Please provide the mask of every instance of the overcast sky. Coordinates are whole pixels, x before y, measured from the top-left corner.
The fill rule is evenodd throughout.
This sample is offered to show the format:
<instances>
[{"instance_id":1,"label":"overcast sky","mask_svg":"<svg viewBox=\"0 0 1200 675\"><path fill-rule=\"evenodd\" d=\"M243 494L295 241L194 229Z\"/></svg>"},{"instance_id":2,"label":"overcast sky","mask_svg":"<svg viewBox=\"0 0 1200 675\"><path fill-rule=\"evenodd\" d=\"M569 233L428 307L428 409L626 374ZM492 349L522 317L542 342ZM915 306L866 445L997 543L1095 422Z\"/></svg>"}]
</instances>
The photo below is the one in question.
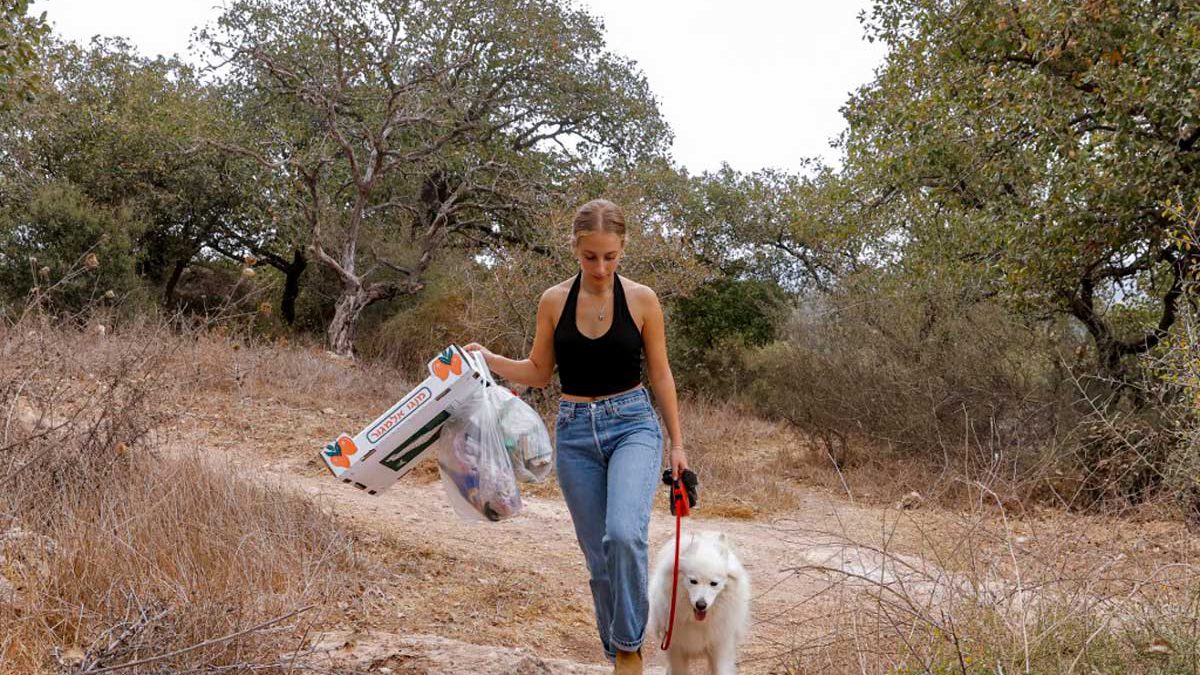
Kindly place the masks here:
<instances>
[{"instance_id":1,"label":"overcast sky","mask_svg":"<svg viewBox=\"0 0 1200 675\"><path fill-rule=\"evenodd\" d=\"M744 172L769 167L798 170L804 157L817 157L834 164L838 156L828 143L846 126L839 110L852 90L868 82L883 59L883 48L865 41L857 16L871 0L789 0L576 0L604 20L611 49L636 61L643 69L675 134L674 159L694 173L715 169L724 161ZM126 36L146 55L179 53L186 56L191 29L216 17L220 0L35 0L30 11L46 12L58 35L82 41L96 34Z\"/></svg>"}]
</instances>

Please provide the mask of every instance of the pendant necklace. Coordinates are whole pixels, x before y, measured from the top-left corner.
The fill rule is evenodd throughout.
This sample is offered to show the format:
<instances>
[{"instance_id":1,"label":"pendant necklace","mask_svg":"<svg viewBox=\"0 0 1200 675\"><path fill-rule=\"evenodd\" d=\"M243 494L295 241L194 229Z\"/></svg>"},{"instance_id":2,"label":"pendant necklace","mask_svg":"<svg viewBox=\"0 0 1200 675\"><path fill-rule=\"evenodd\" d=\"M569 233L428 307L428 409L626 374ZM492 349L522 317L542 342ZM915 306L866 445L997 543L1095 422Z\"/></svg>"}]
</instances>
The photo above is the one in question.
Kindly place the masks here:
<instances>
[{"instance_id":1,"label":"pendant necklace","mask_svg":"<svg viewBox=\"0 0 1200 675\"><path fill-rule=\"evenodd\" d=\"M601 300L600 307L598 313L598 321L603 322L605 318L606 308L607 302L607 298L605 294L600 294Z\"/></svg>"}]
</instances>

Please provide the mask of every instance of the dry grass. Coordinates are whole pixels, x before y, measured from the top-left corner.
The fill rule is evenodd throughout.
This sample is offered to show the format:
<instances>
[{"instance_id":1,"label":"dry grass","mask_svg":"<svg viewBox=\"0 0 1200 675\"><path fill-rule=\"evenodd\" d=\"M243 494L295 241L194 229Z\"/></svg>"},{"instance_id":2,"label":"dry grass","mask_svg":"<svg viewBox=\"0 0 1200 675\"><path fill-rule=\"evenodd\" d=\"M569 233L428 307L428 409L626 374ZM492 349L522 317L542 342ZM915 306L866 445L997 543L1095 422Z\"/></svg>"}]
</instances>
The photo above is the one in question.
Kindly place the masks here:
<instances>
[{"instance_id":1,"label":"dry grass","mask_svg":"<svg viewBox=\"0 0 1200 675\"><path fill-rule=\"evenodd\" d=\"M680 416L690 464L700 480L699 512L707 516L746 519L793 510L798 506L801 492L798 485L770 468L776 458L806 456L807 452L800 439L782 424L767 421L749 414L732 402L693 399L681 401ZM661 507L666 508L666 500L659 500Z\"/></svg>"},{"instance_id":2,"label":"dry grass","mask_svg":"<svg viewBox=\"0 0 1200 675\"><path fill-rule=\"evenodd\" d=\"M217 334L198 335L177 362L199 386L189 392L192 410L208 412L210 419L198 421L214 424L214 444L234 446L243 433L258 439L275 439L266 446L291 455L317 452L312 439L332 438L341 432L354 433L406 393L424 372L402 372L389 366L364 361L354 362L338 359L314 345L264 345ZM783 424L764 421L727 402L685 400L681 402L681 415L691 463L702 479L702 512L710 516L748 519L792 509L798 504L799 487L774 469L779 458L810 457L805 444ZM557 499L561 493L553 477L542 484L521 486L525 495ZM438 479L435 462L424 462L404 479L427 482ZM822 459L806 459L818 474ZM281 416L272 412L281 408L297 415ZM251 412L261 406L261 415ZM554 429L551 418L546 427Z\"/></svg>"},{"instance_id":3,"label":"dry grass","mask_svg":"<svg viewBox=\"0 0 1200 675\"><path fill-rule=\"evenodd\" d=\"M788 624L796 639L773 652L780 673L867 673L1196 673L1200 667L1200 577L1200 552L1184 526L1177 522L1134 523L1107 517L1075 517L1048 510L1017 522L985 503L999 501L995 494L977 485L975 509L960 514L899 512L872 539L843 529L790 533L816 543L811 563L795 567L795 576L828 581L827 590L807 604L808 611L768 619Z\"/></svg>"},{"instance_id":4,"label":"dry grass","mask_svg":"<svg viewBox=\"0 0 1200 675\"><path fill-rule=\"evenodd\" d=\"M305 633L324 625L437 634L478 643L513 644L515 634L538 636L552 655L594 652L590 610L571 596L561 569L532 570L473 560L345 522L280 486L240 483L218 463L223 453L254 449L270 457L308 459L303 471L323 472L315 456L320 440L357 429L404 393L417 374L338 360L312 345L261 344L222 332L175 334L150 324L109 331L106 335L43 326L4 327L0 387L6 418L0 463L4 574L12 588L0 590L0 672L60 672L59 658L108 665L170 653L286 617L273 625L156 663L168 672L219 672L227 666L271 665L303 646ZM786 624L792 641L771 645L771 672L1015 673L1020 672L1196 672L1198 551L1178 523L1065 514L1041 507L1016 508L983 487L960 482L948 490L963 515L933 509L893 513L877 538L863 539L864 523L794 534L847 554L797 567L795 575L821 578L828 589L788 613L758 620ZM929 480L929 467L882 452L858 452L856 462L840 472L824 453L787 425L759 419L726 402L686 400L681 409L691 460L702 480L700 515L735 518L771 517L799 510L806 492L848 493L858 502L888 502ZM177 431L204 426L206 456L181 450ZM434 464L428 461L411 480L435 480ZM551 481L526 493L553 497L558 487Z\"/></svg>"},{"instance_id":5,"label":"dry grass","mask_svg":"<svg viewBox=\"0 0 1200 675\"><path fill-rule=\"evenodd\" d=\"M246 401L268 401L285 408L319 414L326 408L343 413L376 415L407 391L411 384L420 379L385 365L341 358L330 353L314 341L291 344L285 341L264 343L219 330L194 334L185 349L176 351L169 367L192 384L191 393L197 396Z\"/></svg>"},{"instance_id":6,"label":"dry grass","mask_svg":"<svg viewBox=\"0 0 1200 675\"><path fill-rule=\"evenodd\" d=\"M321 442L343 431L353 433L402 396L421 373L403 373L370 363L341 360L310 344L265 344L220 331L184 336L164 359L162 367L175 375L172 379L188 383L172 394L182 413L171 426L179 431L169 439L174 446L195 443L217 458L228 452L260 452L263 460L286 462L289 467L302 457L304 472L317 477L326 473L317 456ZM543 589L561 583L554 569L538 571L506 567L498 560L485 567L477 561L403 541L389 532L381 535L372 524L343 521L329 527L354 546L353 574L341 575L327 565L314 566L314 574L326 574L329 584L309 584L336 617L338 626L434 634L476 642L508 644L514 634L545 635L551 644L575 644L582 651L593 646L589 630L590 612L566 593L546 594ZM436 462L424 462L403 480L429 483L437 480ZM557 495L557 482L550 480L539 486L522 486L527 494ZM355 580L347 593L330 596L331 586L350 576ZM280 492L280 498L291 504L312 509L305 500ZM246 592L247 598L273 592L265 589ZM286 570L288 561L266 560ZM333 560L333 569L348 564L343 560Z\"/></svg>"},{"instance_id":7,"label":"dry grass","mask_svg":"<svg viewBox=\"0 0 1200 675\"><path fill-rule=\"evenodd\" d=\"M156 672L211 671L277 664L283 654L300 649L304 633L328 618L327 601L335 595L344 573L356 568L347 537L332 516L274 486L239 481L213 458L167 455L159 451L170 438L161 433L196 391L238 380L234 364L193 360L205 337L173 334L166 325L144 322L105 332L58 327L34 315L0 330L4 359L0 371L0 403L5 414L0 456L0 561L0 672L87 672L144 659L155 659L146 667Z\"/></svg>"}]
</instances>

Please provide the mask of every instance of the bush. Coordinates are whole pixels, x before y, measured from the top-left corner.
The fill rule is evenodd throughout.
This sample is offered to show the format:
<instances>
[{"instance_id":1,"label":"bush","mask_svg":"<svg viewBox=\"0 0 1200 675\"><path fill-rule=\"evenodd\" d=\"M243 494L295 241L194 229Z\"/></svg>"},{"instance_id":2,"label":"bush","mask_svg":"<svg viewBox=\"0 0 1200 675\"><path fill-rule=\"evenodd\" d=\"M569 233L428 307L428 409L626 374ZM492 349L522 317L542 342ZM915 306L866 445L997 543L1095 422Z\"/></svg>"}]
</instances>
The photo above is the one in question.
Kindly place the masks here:
<instances>
[{"instance_id":1,"label":"bush","mask_svg":"<svg viewBox=\"0 0 1200 675\"><path fill-rule=\"evenodd\" d=\"M852 461L852 439L885 446L982 475L1013 478L1018 464L1028 469L1079 416L1072 407L1073 387L1059 355L1071 352L1079 338L1059 325L1022 323L993 301L965 299L960 293L928 283L923 288L900 284L847 285L835 293L809 297L783 329L783 339L752 352L746 364L754 383L746 392L760 412L790 421L818 438L839 465Z\"/></svg>"},{"instance_id":2,"label":"bush","mask_svg":"<svg viewBox=\"0 0 1200 675\"><path fill-rule=\"evenodd\" d=\"M749 348L761 347L776 338L778 327L786 317L787 295L777 284L751 279L742 280L724 277L701 284L691 294L676 301L671 308L669 326L671 333L672 360L680 387L688 390L726 395L740 390L744 385L744 353Z\"/></svg>"},{"instance_id":3,"label":"bush","mask_svg":"<svg viewBox=\"0 0 1200 675\"><path fill-rule=\"evenodd\" d=\"M1138 368L1139 379L1125 382L1123 396L1098 397L1092 401L1089 416L1079 435L1079 441L1071 462L1078 479L1081 502L1086 505L1123 506L1140 503L1161 496L1194 525L1200 526L1200 365L1200 345L1196 341L1199 316L1189 307L1181 312L1173 335L1153 353L1143 356Z\"/></svg>"},{"instance_id":4,"label":"bush","mask_svg":"<svg viewBox=\"0 0 1200 675\"><path fill-rule=\"evenodd\" d=\"M66 182L54 182L37 188L29 203L23 207L12 206L0 212L0 285L7 297L3 300L20 305L35 286L44 294L51 278L59 280L51 301L56 308L77 311L99 299L111 290L115 296L124 296L140 288L131 241L141 227L124 212L100 207L92 202L76 187ZM51 297L43 296L43 301L50 302Z\"/></svg>"},{"instance_id":5,"label":"bush","mask_svg":"<svg viewBox=\"0 0 1200 675\"><path fill-rule=\"evenodd\" d=\"M478 295L462 285L462 278L470 272L457 264L452 270L430 274L424 290L415 296L407 296L390 303L381 303L365 312L358 349L359 355L370 361L381 361L407 374L416 381L424 379L426 363L448 345L454 343L465 344L471 341L467 323L471 321L472 299Z\"/></svg>"}]
</instances>

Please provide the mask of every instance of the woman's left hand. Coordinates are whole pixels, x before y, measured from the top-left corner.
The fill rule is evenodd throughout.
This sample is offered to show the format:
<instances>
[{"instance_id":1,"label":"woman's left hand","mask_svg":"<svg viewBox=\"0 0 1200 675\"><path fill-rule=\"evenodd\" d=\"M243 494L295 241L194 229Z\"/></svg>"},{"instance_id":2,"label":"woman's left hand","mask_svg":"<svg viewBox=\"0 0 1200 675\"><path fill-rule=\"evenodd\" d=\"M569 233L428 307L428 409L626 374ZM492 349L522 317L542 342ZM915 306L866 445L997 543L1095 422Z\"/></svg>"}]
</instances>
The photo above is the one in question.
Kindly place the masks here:
<instances>
[{"instance_id":1,"label":"woman's left hand","mask_svg":"<svg viewBox=\"0 0 1200 675\"><path fill-rule=\"evenodd\" d=\"M686 453L682 447L676 447L671 450L669 456L669 465L671 469L673 479L677 479L681 476L683 471L689 468Z\"/></svg>"}]
</instances>

